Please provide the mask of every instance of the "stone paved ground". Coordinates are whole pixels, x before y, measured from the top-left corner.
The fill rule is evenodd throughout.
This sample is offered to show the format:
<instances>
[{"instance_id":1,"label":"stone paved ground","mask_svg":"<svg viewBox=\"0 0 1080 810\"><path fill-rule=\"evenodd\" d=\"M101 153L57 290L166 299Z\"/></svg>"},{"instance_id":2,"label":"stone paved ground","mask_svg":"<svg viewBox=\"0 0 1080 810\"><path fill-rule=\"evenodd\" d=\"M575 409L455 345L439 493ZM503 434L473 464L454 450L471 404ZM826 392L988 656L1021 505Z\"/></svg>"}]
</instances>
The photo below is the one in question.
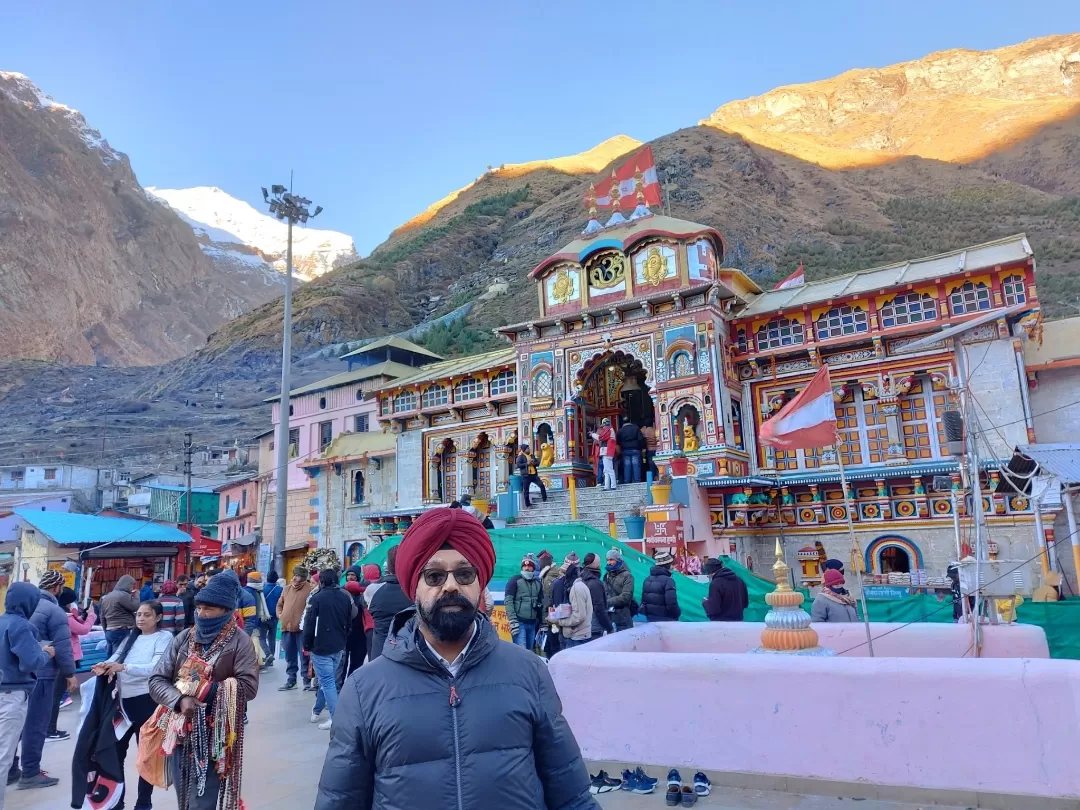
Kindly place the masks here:
<instances>
[{"instance_id":1,"label":"stone paved ground","mask_svg":"<svg viewBox=\"0 0 1080 810\"><path fill-rule=\"evenodd\" d=\"M316 786L325 753L329 732L319 731L308 719L313 694L296 691L281 694L275 690L284 680L283 668L279 666L264 676L261 694L249 709L250 723L246 742L244 796L248 810L306 810L313 807ZM917 810L921 806L874 800L865 801L716 787L711 796L698 802L697 806L706 810L895 810ZM62 810L70 807L71 786L70 765L74 741L46 743L42 767L62 780L58 786L44 790L22 791L8 788L5 810ZM597 797L604 810L642 810L667 807L659 789L654 795L638 796L619 791ZM154 810L176 810L175 794L170 791L154 791ZM77 721L77 706L61 712L60 727L73 732ZM133 748L128 757L128 775L133 785L135 777ZM472 810L497 810L493 808L468 808Z\"/></svg>"}]
</instances>

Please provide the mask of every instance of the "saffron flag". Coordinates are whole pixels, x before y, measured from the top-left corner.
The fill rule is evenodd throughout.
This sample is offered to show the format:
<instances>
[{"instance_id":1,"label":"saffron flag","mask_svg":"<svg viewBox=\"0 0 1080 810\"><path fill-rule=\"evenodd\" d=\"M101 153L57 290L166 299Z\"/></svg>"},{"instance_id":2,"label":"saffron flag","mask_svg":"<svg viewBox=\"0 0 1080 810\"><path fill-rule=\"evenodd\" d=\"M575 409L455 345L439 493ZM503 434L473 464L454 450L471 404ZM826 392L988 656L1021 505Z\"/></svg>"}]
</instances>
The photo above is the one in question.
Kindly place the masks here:
<instances>
[{"instance_id":1,"label":"saffron flag","mask_svg":"<svg viewBox=\"0 0 1080 810\"><path fill-rule=\"evenodd\" d=\"M642 190L645 196L645 204L649 206L659 206L661 202L660 188L653 154L651 146L647 146L636 153L624 163L615 173L615 179L618 183L618 189L620 208L630 210L637 206L637 186L636 175L640 173L642 181ZM612 178L608 176L597 181L591 193L596 193L595 205L600 209L612 208ZM591 203L590 194L585 197L585 204L588 209Z\"/></svg>"},{"instance_id":2,"label":"saffron flag","mask_svg":"<svg viewBox=\"0 0 1080 810\"><path fill-rule=\"evenodd\" d=\"M783 280L774 286L773 290L778 290L805 285L805 270L801 260L798 268L791 274Z\"/></svg>"},{"instance_id":3,"label":"saffron flag","mask_svg":"<svg viewBox=\"0 0 1080 810\"><path fill-rule=\"evenodd\" d=\"M783 449L805 449L823 447L836 444L838 440L832 388L828 365L823 365L807 386L775 415L762 424L760 435L763 444Z\"/></svg>"}]
</instances>

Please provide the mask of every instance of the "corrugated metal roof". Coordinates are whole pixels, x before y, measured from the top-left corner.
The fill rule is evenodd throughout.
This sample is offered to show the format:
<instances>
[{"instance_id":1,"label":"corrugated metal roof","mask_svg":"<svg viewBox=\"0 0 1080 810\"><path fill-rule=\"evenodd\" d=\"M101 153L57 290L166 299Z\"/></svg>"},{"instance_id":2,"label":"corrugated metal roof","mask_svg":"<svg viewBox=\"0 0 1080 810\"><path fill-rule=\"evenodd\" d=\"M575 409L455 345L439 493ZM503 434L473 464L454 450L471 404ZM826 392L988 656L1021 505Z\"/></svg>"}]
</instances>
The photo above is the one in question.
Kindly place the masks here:
<instances>
[{"instance_id":1,"label":"corrugated metal roof","mask_svg":"<svg viewBox=\"0 0 1080 810\"><path fill-rule=\"evenodd\" d=\"M398 349L426 356L438 360L446 359L441 356L419 345L398 336L392 335L377 339L341 356L342 359L363 354L375 350L386 348Z\"/></svg>"},{"instance_id":2,"label":"corrugated metal roof","mask_svg":"<svg viewBox=\"0 0 1080 810\"><path fill-rule=\"evenodd\" d=\"M917 283L963 272L973 272L1025 260L1033 254L1024 233L1007 238L930 257L893 264L806 284L800 287L766 292L754 299L738 317L753 316L813 303L818 303L847 295L880 289L901 284Z\"/></svg>"},{"instance_id":3,"label":"corrugated metal roof","mask_svg":"<svg viewBox=\"0 0 1080 810\"><path fill-rule=\"evenodd\" d=\"M394 361L384 361L374 365L365 366L330 377L290 391L290 398L343 386L381 376L397 378L413 374L421 367L411 366ZM264 400L264 402L276 402L281 398L277 395Z\"/></svg>"},{"instance_id":4,"label":"corrugated metal roof","mask_svg":"<svg viewBox=\"0 0 1080 810\"><path fill-rule=\"evenodd\" d=\"M0 495L0 507L5 508L14 508L22 505L40 501L66 497L70 498L72 495L72 491L67 489L60 489L51 491L24 492L19 494L6 494Z\"/></svg>"},{"instance_id":5,"label":"corrugated metal roof","mask_svg":"<svg viewBox=\"0 0 1080 810\"><path fill-rule=\"evenodd\" d=\"M403 377L385 385L382 390L449 378L501 366L514 364L516 352L514 348L507 348L481 354L464 357L424 366L417 373L407 377Z\"/></svg>"},{"instance_id":6,"label":"corrugated metal roof","mask_svg":"<svg viewBox=\"0 0 1080 810\"><path fill-rule=\"evenodd\" d=\"M142 520L47 511L43 512L30 509L16 509L15 512L29 524L59 545L100 545L108 543L152 543L185 544L191 542L191 537L174 526Z\"/></svg>"},{"instance_id":7,"label":"corrugated metal roof","mask_svg":"<svg viewBox=\"0 0 1080 810\"><path fill-rule=\"evenodd\" d=\"M148 489L154 490L154 489L173 492L187 492L186 486L179 485L159 484L155 484L146 485ZM201 487L193 486L191 490L193 494L212 494L216 491L214 487Z\"/></svg>"},{"instance_id":8,"label":"corrugated metal roof","mask_svg":"<svg viewBox=\"0 0 1080 810\"><path fill-rule=\"evenodd\" d=\"M326 460L359 457L365 454L380 455L396 451L396 435L388 432L355 432L343 433L336 437L323 453L318 457L301 466L321 466Z\"/></svg>"},{"instance_id":9,"label":"corrugated metal roof","mask_svg":"<svg viewBox=\"0 0 1080 810\"><path fill-rule=\"evenodd\" d=\"M1016 449L1026 457L1038 463L1042 471L1057 476L1065 483L1080 483L1080 443L1062 443L1060 444L1042 444L1020 445Z\"/></svg>"}]
</instances>

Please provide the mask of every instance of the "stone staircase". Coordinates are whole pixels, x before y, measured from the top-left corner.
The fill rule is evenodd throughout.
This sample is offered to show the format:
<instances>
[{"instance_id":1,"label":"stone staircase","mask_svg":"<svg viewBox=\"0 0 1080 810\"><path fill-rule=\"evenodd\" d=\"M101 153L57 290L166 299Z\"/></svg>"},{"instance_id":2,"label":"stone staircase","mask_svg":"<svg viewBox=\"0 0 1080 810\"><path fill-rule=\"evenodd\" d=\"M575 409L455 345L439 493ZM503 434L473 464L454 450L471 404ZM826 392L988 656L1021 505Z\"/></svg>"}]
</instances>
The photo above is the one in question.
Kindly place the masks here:
<instances>
[{"instance_id":1,"label":"stone staircase","mask_svg":"<svg viewBox=\"0 0 1080 810\"><path fill-rule=\"evenodd\" d=\"M608 513L614 511L619 539L626 540L626 533L622 518L629 515L632 508L645 502L647 498L647 484L623 484L614 491L606 491L598 487L577 488L578 514L577 522L591 526L604 533L608 533ZM540 500L538 491L534 489L531 497L535 506L529 509L523 508L521 513L510 527L514 528L555 524L572 522L570 511L570 499L568 490L557 491L549 490L547 504Z\"/></svg>"}]
</instances>

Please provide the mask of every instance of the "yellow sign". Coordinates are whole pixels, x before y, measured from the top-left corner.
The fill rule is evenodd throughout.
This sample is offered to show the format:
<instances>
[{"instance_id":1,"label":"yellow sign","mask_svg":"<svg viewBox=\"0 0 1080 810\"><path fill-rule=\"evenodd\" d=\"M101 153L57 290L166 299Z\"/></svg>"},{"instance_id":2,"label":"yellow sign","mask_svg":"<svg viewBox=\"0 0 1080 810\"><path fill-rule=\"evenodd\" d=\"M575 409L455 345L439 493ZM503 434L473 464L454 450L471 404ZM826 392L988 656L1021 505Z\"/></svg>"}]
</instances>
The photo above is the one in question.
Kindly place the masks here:
<instances>
[{"instance_id":1,"label":"yellow sign","mask_svg":"<svg viewBox=\"0 0 1080 810\"><path fill-rule=\"evenodd\" d=\"M490 620L497 631L500 639L509 642L513 641L510 631L510 627L504 606L500 605L496 605L492 610Z\"/></svg>"},{"instance_id":2,"label":"yellow sign","mask_svg":"<svg viewBox=\"0 0 1080 810\"><path fill-rule=\"evenodd\" d=\"M49 569L58 571L63 575L65 586L74 590L76 577L74 572L64 569L65 561L60 562L50 562L48 566Z\"/></svg>"}]
</instances>

